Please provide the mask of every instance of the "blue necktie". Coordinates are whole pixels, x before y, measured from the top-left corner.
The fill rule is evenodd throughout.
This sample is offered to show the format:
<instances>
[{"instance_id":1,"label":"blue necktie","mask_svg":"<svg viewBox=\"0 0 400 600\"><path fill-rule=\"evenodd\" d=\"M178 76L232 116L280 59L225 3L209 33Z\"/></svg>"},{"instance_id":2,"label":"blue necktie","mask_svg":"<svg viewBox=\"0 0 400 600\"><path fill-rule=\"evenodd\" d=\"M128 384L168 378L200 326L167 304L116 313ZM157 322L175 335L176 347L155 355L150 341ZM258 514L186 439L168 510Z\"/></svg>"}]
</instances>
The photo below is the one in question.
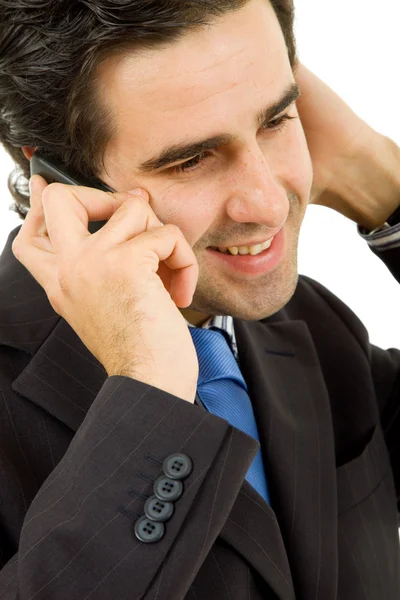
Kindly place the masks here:
<instances>
[{"instance_id":1,"label":"blue necktie","mask_svg":"<svg viewBox=\"0 0 400 600\"><path fill-rule=\"evenodd\" d=\"M241 430L258 441L259 437L251 401L247 392L247 386L238 365L225 337L222 333L208 329L189 327L196 350L199 364L199 374L197 392L208 411L226 420L233 426ZM246 475L246 479L259 494L270 504L270 501L262 456L260 447Z\"/></svg>"}]
</instances>

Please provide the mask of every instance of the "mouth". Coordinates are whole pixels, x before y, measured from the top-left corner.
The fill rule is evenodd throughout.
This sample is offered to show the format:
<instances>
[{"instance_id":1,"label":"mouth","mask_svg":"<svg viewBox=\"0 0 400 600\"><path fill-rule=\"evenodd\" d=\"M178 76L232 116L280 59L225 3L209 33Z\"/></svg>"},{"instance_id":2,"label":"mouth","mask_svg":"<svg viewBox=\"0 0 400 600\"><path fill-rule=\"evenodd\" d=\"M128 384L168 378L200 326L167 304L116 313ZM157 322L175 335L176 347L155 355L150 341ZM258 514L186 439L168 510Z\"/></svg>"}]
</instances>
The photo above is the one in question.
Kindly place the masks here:
<instances>
[{"instance_id":1,"label":"mouth","mask_svg":"<svg viewBox=\"0 0 400 600\"><path fill-rule=\"evenodd\" d=\"M250 255L255 256L270 248L273 242L275 236L268 240L254 244L243 245L237 246L233 245L229 247L220 247L214 246L210 248L223 254L229 254L234 256L241 255L241 256Z\"/></svg>"},{"instance_id":2,"label":"mouth","mask_svg":"<svg viewBox=\"0 0 400 600\"><path fill-rule=\"evenodd\" d=\"M229 246L209 246L210 249L223 254L229 254L234 256L241 255L241 256L250 254L253 256L255 256L270 248L275 238L281 233L284 228L286 222L286 218L284 222L281 226L276 232L274 236L270 237L266 240L253 240L246 242L242 244L232 244Z\"/></svg>"},{"instance_id":3,"label":"mouth","mask_svg":"<svg viewBox=\"0 0 400 600\"><path fill-rule=\"evenodd\" d=\"M209 247L207 250L208 255L212 261L220 267L225 268L231 272L238 273L242 276L251 276L262 275L274 269L280 264L284 257L285 253L285 228L282 228L274 237L264 243L267 246L263 248L263 244L255 246L249 247L231 247L228 249L217 247Z\"/></svg>"}]
</instances>

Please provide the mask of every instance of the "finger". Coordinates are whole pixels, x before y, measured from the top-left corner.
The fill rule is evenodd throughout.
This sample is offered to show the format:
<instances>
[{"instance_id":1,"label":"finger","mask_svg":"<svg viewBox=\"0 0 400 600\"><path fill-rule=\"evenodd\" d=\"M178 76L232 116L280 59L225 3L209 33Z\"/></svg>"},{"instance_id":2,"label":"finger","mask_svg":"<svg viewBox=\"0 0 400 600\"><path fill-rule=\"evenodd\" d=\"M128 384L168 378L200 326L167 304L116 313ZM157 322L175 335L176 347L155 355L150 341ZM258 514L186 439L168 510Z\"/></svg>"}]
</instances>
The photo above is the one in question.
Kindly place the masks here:
<instances>
[{"instance_id":1,"label":"finger","mask_svg":"<svg viewBox=\"0 0 400 600\"><path fill-rule=\"evenodd\" d=\"M31 220L36 223L36 233L39 235L48 235L42 201L42 195L44 190L48 185L44 178L38 175L34 175L29 179L30 201L30 214L35 218Z\"/></svg>"},{"instance_id":2,"label":"finger","mask_svg":"<svg viewBox=\"0 0 400 600\"><path fill-rule=\"evenodd\" d=\"M148 201L141 196L133 195L127 199L100 230L94 234L93 238L97 237L96 246L103 249L110 246L110 244L121 244L130 240L140 234L148 230L159 228L163 226L150 206Z\"/></svg>"},{"instance_id":3,"label":"finger","mask_svg":"<svg viewBox=\"0 0 400 600\"><path fill-rule=\"evenodd\" d=\"M68 253L71 247L76 247L85 239L89 237L88 224L90 220L95 220L98 213L110 215L115 203L114 198L101 190L96 190L94 194L90 188L80 187L57 183L52 183L43 191L42 198L46 223L49 237L56 253Z\"/></svg>"},{"instance_id":4,"label":"finger","mask_svg":"<svg viewBox=\"0 0 400 600\"><path fill-rule=\"evenodd\" d=\"M51 243L48 237L44 212L41 200L41 195L43 190L47 185L44 179L39 176L34 176L30 181L30 207L23 224L13 243L13 253L17 247L18 254L17 258L23 258L26 253L30 254L32 246L49 253L52 253Z\"/></svg>"},{"instance_id":5,"label":"finger","mask_svg":"<svg viewBox=\"0 0 400 600\"><path fill-rule=\"evenodd\" d=\"M15 238L12 245L12 250L14 255L17 259L30 273L48 294L49 290L53 289L57 272L57 265L56 258L51 247L50 240L44 234L37 235L37 223L41 224L42 220L37 218L34 214L32 207L31 207L18 234Z\"/></svg>"},{"instance_id":6,"label":"finger","mask_svg":"<svg viewBox=\"0 0 400 600\"><path fill-rule=\"evenodd\" d=\"M43 192L48 185L44 178L38 175L33 175L29 181L30 197L30 207L22 226L12 245L12 251L17 259L31 274L40 285L45 289L46 293L52 288L56 280L57 268L57 261L48 235L43 206L42 201L42 196Z\"/></svg>"},{"instance_id":7,"label":"finger","mask_svg":"<svg viewBox=\"0 0 400 600\"><path fill-rule=\"evenodd\" d=\"M154 265L155 274L159 268L159 262L163 262L171 271L171 289L168 290L177 306L183 308L190 305L194 294L198 279L199 270L197 260L195 255L180 229L176 225L169 224L160 228L145 232L139 237L133 239L130 243L135 250L135 254L138 254L137 250L139 246L141 256L148 256L148 251L156 252L157 258Z\"/></svg>"},{"instance_id":8,"label":"finger","mask_svg":"<svg viewBox=\"0 0 400 600\"><path fill-rule=\"evenodd\" d=\"M170 293L171 288L172 272L163 262L159 262L159 267L157 273L167 291Z\"/></svg>"},{"instance_id":9,"label":"finger","mask_svg":"<svg viewBox=\"0 0 400 600\"><path fill-rule=\"evenodd\" d=\"M192 304L194 295L198 280L199 270L197 260L197 262L189 267L185 267L182 269L172 271L171 286L169 292L177 307L182 308L187 308Z\"/></svg>"},{"instance_id":10,"label":"finger","mask_svg":"<svg viewBox=\"0 0 400 600\"><path fill-rule=\"evenodd\" d=\"M43 208L41 199L43 190L47 187L47 182L41 177L37 175L33 175L29 181L30 195L30 208L24 220L24 223L18 235L19 236L43 237L47 235L47 230Z\"/></svg>"},{"instance_id":11,"label":"finger","mask_svg":"<svg viewBox=\"0 0 400 600\"><path fill-rule=\"evenodd\" d=\"M132 195L128 192L109 193L97 189L80 186L73 186L57 183L52 183L45 189L42 196L46 222L49 236L54 248L55 252L66 253L92 235L88 230L89 221L108 220L122 204Z\"/></svg>"}]
</instances>

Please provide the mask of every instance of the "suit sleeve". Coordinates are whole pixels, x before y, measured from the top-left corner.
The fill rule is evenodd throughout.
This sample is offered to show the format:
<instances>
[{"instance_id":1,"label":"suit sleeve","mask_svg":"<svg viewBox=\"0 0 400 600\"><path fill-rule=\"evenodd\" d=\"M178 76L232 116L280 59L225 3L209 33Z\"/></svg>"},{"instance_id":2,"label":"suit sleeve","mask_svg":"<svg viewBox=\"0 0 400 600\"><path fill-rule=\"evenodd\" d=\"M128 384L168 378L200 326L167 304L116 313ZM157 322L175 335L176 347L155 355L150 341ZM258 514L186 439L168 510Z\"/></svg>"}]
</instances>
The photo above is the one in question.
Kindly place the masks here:
<instances>
[{"instance_id":1,"label":"suit sleeve","mask_svg":"<svg viewBox=\"0 0 400 600\"><path fill-rule=\"evenodd\" d=\"M163 585L163 597L183 599L228 516L250 465L259 447L258 442L201 407L189 403L163 391L126 377L112 376L106 380L64 456L42 486L31 504L24 520L18 551L0 571L0 600L123 599L148 599L156 597L158 587ZM174 503L174 513L164 524L164 533L158 541L150 543L140 541L135 533L135 523L144 513L145 500L153 494L154 480L162 474L163 461L175 453L182 453L191 459L192 470L183 482L183 493Z\"/></svg>"},{"instance_id":2,"label":"suit sleeve","mask_svg":"<svg viewBox=\"0 0 400 600\"><path fill-rule=\"evenodd\" d=\"M396 489L398 508L400 514L400 351L392 348L387 350L371 345L370 359L373 379L380 411L381 421L383 432L390 456Z\"/></svg>"},{"instance_id":3,"label":"suit sleeve","mask_svg":"<svg viewBox=\"0 0 400 600\"><path fill-rule=\"evenodd\" d=\"M400 350L394 348L383 350L371 344L370 349L370 358L372 374L379 406L383 431L390 455L397 495L398 509L400 514ZM370 235L364 228L358 226L358 232L367 242L371 251L383 262L398 283L400 284L400 222L389 228L378 230ZM400 309L397 315L393 315L393 323L399 333L399 345L400 343Z\"/></svg>"}]
</instances>

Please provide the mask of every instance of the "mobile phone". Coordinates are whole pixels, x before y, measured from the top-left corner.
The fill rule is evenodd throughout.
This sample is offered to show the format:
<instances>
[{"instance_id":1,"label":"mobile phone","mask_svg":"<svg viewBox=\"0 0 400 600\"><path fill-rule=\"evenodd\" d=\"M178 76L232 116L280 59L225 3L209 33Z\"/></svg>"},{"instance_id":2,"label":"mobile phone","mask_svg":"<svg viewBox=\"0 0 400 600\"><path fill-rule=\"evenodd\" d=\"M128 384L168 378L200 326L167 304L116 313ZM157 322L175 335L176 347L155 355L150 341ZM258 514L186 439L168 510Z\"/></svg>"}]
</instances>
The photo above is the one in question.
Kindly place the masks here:
<instances>
[{"instance_id":1,"label":"mobile phone","mask_svg":"<svg viewBox=\"0 0 400 600\"><path fill-rule=\"evenodd\" d=\"M89 187L109 192L116 192L99 179L87 177L75 171L71 168L66 166L56 157L46 153L36 151L33 155L30 161L30 168L31 176L37 174L43 177L48 184L56 182L65 184ZM108 221L96 221L88 223L88 229L90 233L94 233L100 229Z\"/></svg>"}]
</instances>

